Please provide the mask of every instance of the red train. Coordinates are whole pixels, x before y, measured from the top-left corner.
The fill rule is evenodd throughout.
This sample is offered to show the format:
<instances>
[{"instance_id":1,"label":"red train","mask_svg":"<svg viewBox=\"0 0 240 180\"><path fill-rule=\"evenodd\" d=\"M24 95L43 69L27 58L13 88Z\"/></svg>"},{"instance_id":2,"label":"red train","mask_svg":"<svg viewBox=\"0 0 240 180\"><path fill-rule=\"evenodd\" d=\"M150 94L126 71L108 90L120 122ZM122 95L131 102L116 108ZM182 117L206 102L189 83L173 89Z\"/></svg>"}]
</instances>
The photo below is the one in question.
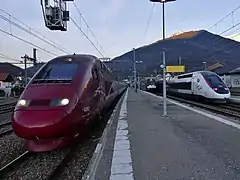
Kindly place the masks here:
<instances>
[{"instance_id":1,"label":"red train","mask_svg":"<svg viewBox=\"0 0 240 180\"><path fill-rule=\"evenodd\" d=\"M89 122L99 116L101 111L105 108L109 107L115 98L125 91L126 86L117 82L116 78L111 73L106 66L97 57L90 55L75 55L60 56L53 59L46 64L35 74L22 94L15 108L12 118L12 127L14 132L17 136L26 140L26 146L29 151L37 152L44 151L50 151L64 146L79 137L82 137L86 131Z\"/></svg>"}]
</instances>

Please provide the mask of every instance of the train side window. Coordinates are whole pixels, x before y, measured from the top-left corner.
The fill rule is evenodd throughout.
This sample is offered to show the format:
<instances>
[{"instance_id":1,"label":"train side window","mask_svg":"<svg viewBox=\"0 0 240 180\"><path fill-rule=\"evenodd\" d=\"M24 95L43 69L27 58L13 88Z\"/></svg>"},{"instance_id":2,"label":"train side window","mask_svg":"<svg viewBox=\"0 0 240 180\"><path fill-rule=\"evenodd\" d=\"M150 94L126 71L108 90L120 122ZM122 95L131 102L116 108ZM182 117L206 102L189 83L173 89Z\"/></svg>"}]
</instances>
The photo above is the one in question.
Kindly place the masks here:
<instances>
[{"instance_id":1,"label":"train side window","mask_svg":"<svg viewBox=\"0 0 240 180\"><path fill-rule=\"evenodd\" d=\"M111 95L114 91L112 87L111 86L110 93Z\"/></svg>"},{"instance_id":2,"label":"train side window","mask_svg":"<svg viewBox=\"0 0 240 180\"><path fill-rule=\"evenodd\" d=\"M93 79L97 79L97 76L95 68L93 71L92 69L92 75Z\"/></svg>"},{"instance_id":3,"label":"train side window","mask_svg":"<svg viewBox=\"0 0 240 180\"><path fill-rule=\"evenodd\" d=\"M178 79L189 78L193 76L193 74L188 74L186 75L181 75L177 77Z\"/></svg>"},{"instance_id":4,"label":"train side window","mask_svg":"<svg viewBox=\"0 0 240 180\"><path fill-rule=\"evenodd\" d=\"M103 64L100 60L101 69L103 69Z\"/></svg>"},{"instance_id":5,"label":"train side window","mask_svg":"<svg viewBox=\"0 0 240 180\"><path fill-rule=\"evenodd\" d=\"M97 79L98 81L99 77L98 70L96 68L93 70L94 78L95 79Z\"/></svg>"}]
</instances>

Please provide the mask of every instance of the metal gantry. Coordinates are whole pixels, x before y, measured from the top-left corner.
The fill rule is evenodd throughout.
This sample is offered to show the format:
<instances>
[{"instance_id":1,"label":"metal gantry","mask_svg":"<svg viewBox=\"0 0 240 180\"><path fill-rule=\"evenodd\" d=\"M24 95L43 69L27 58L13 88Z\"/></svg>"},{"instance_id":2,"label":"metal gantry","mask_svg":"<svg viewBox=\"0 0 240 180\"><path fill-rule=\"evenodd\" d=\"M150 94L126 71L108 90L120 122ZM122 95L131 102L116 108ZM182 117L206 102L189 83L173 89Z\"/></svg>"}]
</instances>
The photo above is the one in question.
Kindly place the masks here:
<instances>
[{"instance_id":1,"label":"metal gantry","mask_svg":"<svg viewBox=\"0 0 240 180\"><path fill-rule=\"evenodd\" d=\"M67 23L69 20L70 19L69 12L67 9L67 2L71 1L75 1L73 0L41 0L41 5L45 23L45 26L51 30L54 30L67 31Z\"/></svg>"}]
</instances>

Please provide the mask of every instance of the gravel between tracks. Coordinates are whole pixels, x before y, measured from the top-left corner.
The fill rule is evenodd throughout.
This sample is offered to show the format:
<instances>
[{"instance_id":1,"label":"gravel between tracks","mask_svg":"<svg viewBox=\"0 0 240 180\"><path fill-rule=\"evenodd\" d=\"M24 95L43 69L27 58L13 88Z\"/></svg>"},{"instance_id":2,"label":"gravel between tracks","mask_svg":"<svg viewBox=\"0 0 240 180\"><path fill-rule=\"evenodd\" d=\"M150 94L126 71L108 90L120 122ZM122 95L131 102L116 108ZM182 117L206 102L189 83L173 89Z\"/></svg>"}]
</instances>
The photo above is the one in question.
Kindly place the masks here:
<instances>
[{"instance_id":1,"label":"gravel between tracks","mask_svg":"<svg viewBox=\"0 0 240 180\"><path fill-rule=\"evenodd\" d=\"M67 149L64 150L51 152L34 154L28 158L23 162L16 167L15 165L14 169L10 172L6 173L4 179L11 180L21 179L28 180L32 180L45 179L48 177L52 170L54 170L56 167L61 161L67 153Z\"/></svg>"},{"instance_id":2,"label":"gravel between tracks","mask_svg":"<svg viewBox=\"0 0 240 180\"><path fill-rule=\"evenodd\" d=\"M20 179L29 180L47 179L48 177L58 165L66 155L68 153L69 149L62 150L51 152L34 154L22 162L18 165L14 166L14 169L6 173L3 179L12 180ZM65 166L60 172L55 179L70 179L72 180L77 179L81 179L87 167L92 155L105 127L105 123L103 123L92 131L91 136L90 136L79 143L79 144L73 155L69 161ZM9 162L25 151L23 147L23 143L15 143L13 139L18 139L15 135L14 138L10 141L10 145L14 145L13 152L19 153L12 158L8 159L9 160L4 162ZM6 146L5 150L8 154L10 152L8 149L9 146L5 142ZM106 116L106 120L109 118L111 113ZM2 155L2 159L6 157L5 156L9 154ZM0 145L1 144L5 143L0 141ZM0 151L0 156L2 154Z\"/></svg>"},{"instance_id":3,"label":"gravel between tracks","mask_svg":"<svg viewBox=\"0 0 240 180\"><path fill-rule=\"evenodd\" d=\"M4 98L0 99L0 104L6 104L4 103L14 102L18 100L18 98L10 97L12 98Z\"/></svg>"},{"instance_id":4,"label":"gravel between tracks","mask_svg":"<svg viewBox=\"0 0 240 180\"><path fill-rule=\"evenodd\" d=\"M102 126L94 131L94 133L90 138L86 139L83 143L79 145L72 158L71 159L62 171L62 173L58 174L58 176L54 179L60 180L67 179L76 180L80 180L84 174L88 166L88 164L97 145L97 144L99 141L105 126Z\"/></svg>"},{"instance_id":5,"label":"gravel between tracks","mask_svg":"<svg viewBox=\"0 0 240 180\"><path fill-rule=\"evenodd\" d=\"M90 160L101 137L107 122L111 115L115 106L116 106L117 102L115 102L114 106L106 113L104 118L102 119L102 123L95 126L91 129L91 136L90 136L83 142L77 147L77 149L71 159L65 167L58 176L53 179L61 180L65 179L78 180L82 179L83 176L88 166Z\"/></svg>"},{"instance_id":6,"label":"gravel between tracks","mask_svg":"<svg viewBox=\"0 0 240 180\"><path fill-rule=\"evenodd\" d=\"M0 146L1 144L0 153L0 167L2 167L9 162L17 157L25 151L24 147L24 143L23 140L17 137L12 133L13 134L6 135L0 138Z\"/></svg>"},{"instance_id":7,"label":"gravel between tracks","mask_svg":"<svg viewBox=\"0 0 240 180\"><path fill-rule=\"evenodd\" d=\"M69 149L60 150L52 152L42 153L36 154L30 157L18 166L14 168L11 172L6 173L4 179L9 180L14 180L19 179L30 180L47 179L48 177L66 155ZM69 179L73 180L82 178L97 144L105 127L105 123L103 123L99 126L94 128L91 132L91 136L84 138L84 140L80 142L77 148L74 153L74 154L66 165L58 175L55 179L63 180L64 179ZM5 164L9 162L22 153L24 152L24 148L20 149L15 146L15 152L19 154L15 155L11 158L8 158L8 161L5 160ZM12 142L11 145L17 144ZM5 154L8 155L10 154Z\"/></svg>"},{"instance_id":8,"label":"gravel between tracks","mask_svg":"<svg viewBox=\"0 0 240 180\"><path fill-rule=\"evenodd\" d=\"M5 123L11 121L11 114L13 113L7 113L5 114L0 114L0 124ZM0 128L0 133L1 133L7 130L11 129L11 124L7 125L5 125L5 126ZM1 146L0 146L1 148L3 147ZM1 161L0 163L1 165Z\"/></svg>"},{"instance_id":9,"label":"gravel between tracks","mask_svg":"<svg viewBox=\"0 0 240 180\"><path fill-rule=\"evenodd\" d=\"M6 125L6 126L0 128L0 134L8 130L11 130L12 129L11 124L10 125Z\"/></svg>"},{"instance_id":10,"label":"gravel between tracks","mask_svg":"<svg viewBox=\"0 0 240 180\"><path fill-rule=\"evenodd\" d=\"M10 112L11 113L0 114L0 124L3 123L10 121L11 121L11 117L12 113Z\"/></svg>"}]
</instances>

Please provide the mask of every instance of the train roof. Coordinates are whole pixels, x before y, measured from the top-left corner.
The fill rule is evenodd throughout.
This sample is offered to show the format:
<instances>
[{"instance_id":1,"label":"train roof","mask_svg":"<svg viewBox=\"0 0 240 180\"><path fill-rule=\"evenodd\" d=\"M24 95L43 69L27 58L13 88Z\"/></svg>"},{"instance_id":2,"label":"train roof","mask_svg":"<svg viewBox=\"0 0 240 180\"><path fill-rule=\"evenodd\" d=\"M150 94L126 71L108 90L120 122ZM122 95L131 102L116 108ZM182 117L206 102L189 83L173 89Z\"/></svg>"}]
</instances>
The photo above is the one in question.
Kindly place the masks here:
<instances>
[{"instance_id":1,"label":"train roof","mask_svg":"<svg viewBox=\"0 0 240 180\"><path fill-rule=\"evenodd\" d=\"M104 62L100 61L100 59L95 56L87 54L71 54L69 55L65 55L56 57L50 61L48 62L57 61L63 61L69 59L72 61L78 62L85 63L89 65L96 63L100 65L102 69L112 75L113 75L111 71L106 65Z\"/></svg>"},{"instance_id":2,"label":"train roof","mask_svg":"<svg viewBox=\"0 0 240 180\"><path fill-rule=\"evenodd\" d=\"M50 61L61 61L63 60L70 59L76 62L92 63L96 62L94 61L99 59L98 58L92 55L84 54L72 54L68 55L65 55L56 57Z\"/></svg>"},{"instance_id":3,"label":"train roof","mask_svg":"<svg viewBox=\"0 0 240 180\"><path fill-rule=\"evenodd\" d=\"M216 74L215 72L210 71L206 71L202 70L204 71L196 71L182 74L175 76L173 77L179 77L192 74L195 73L200 73L204 72Z\"/></svg>"}]
</instances>

